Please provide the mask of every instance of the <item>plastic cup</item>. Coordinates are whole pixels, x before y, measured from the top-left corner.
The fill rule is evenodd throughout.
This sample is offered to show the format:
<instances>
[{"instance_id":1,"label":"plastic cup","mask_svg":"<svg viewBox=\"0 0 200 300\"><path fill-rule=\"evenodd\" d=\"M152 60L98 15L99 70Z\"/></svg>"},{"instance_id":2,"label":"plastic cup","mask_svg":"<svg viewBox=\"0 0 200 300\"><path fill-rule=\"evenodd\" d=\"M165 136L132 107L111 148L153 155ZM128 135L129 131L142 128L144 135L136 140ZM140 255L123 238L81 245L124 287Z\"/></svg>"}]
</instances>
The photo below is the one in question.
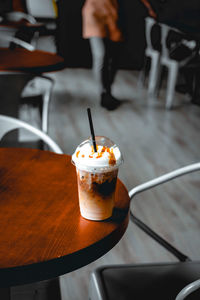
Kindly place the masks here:
<instances>
[{"instance_id":1,"label":"plastic cup","mask_svg":"<svg viewBox=\"0 0 200 300\"><path fill-rule=\"evenodd\" d=\"M90 220L104 220L112 216L114 206L116 185L118 173L118 169L123 160L120 152L117 146L109 139L105 137L99 136L95 138L97 146L103 146L108 148L112 148L116 150L118 154L115 164L111 164L108 162L98 165L95 161L91 160L91 162L82 161L77 158L77 152L82 150L80 149L86 146L86 144L92 145L90 139L85 141L77 147L76 151L72 157L72 162L76 167L78 187L79 201L80 212L83 217Z\"/></svg>"}]
</instances>

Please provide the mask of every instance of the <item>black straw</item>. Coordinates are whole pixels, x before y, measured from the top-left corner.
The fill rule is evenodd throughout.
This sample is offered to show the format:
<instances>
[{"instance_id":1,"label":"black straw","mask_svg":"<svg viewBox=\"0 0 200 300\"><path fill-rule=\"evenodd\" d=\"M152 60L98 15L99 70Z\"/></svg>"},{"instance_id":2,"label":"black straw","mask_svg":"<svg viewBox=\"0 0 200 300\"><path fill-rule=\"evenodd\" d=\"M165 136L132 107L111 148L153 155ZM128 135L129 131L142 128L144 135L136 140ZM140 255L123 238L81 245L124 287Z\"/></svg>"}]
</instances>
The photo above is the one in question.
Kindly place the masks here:
<instances>
[{"instance_id":1,"label":"black straw","mask_svg":"<svg viewBox=\"0 0 200 300\"><path fill-rule=\"evenodd\" d=\"M94 131L92 119L91 112L90 108L87 108L88 117L89 121L90 129L92 138L93 148L94 146L94 151L97 152L97 149L96 144Z\"/></svg>"}]
</instances>

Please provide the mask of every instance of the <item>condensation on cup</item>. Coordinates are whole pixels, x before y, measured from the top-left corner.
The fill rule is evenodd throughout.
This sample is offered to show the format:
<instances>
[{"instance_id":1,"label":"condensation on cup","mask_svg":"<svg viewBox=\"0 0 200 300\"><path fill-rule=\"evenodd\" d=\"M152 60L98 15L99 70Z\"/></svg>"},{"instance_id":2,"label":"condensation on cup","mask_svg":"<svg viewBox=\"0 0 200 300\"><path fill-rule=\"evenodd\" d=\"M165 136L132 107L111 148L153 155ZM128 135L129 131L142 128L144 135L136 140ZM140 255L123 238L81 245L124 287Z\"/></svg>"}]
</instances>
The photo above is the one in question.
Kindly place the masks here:
<instances>
[{"instance_id":1,"label":"condensation on cup","mask_svg":"<svg viewBox=\"0 0 200 300\"><path fill-rule=\"evenodd\" d=\"M80 212L83 217L90 220L104 220L112 216L114 206L116 185L118 173L118 169L123 160L120 150L111 140L103 136L96 136L97 152L94 152L94 148L91 139L86 140L78 146L75 152L72 156L72 163L76 166L78 187L79 201Z\"/></svg>"}]
</instances>

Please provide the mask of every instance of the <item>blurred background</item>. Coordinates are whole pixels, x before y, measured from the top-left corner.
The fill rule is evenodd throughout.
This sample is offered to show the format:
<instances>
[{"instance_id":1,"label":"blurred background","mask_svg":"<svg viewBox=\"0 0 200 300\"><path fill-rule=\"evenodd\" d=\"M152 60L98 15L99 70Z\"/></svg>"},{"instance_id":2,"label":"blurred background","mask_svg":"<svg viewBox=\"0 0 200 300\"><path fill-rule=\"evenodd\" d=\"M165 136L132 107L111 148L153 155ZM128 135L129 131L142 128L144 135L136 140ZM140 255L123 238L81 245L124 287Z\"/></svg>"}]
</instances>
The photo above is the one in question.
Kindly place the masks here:
<instances>
[{"instance_id":1,"label":"blurred background","mask_svg":"<svg viewBox=\"0 0 200 300\"><path fill-rule=\"evenodd\" d=\"M124 162L118 175L128 190L139 184L180 167L199 161L200 138L200 92L199 88L200 70L199 50L200 40L199 1L167 1L155 0L149 1L157 15L157 19L152 19L145 5L139 0L127 0L119 1L124 37L120 50L116 79L113 85L113 95L122 101L122 105L114 111L109 111L100 106L97 83L92 72L92 56L88 40L82 38L82 18L81 11L85 0L61 0L57 1L47 0L0 0L0 46L2 50L0 57L0 82L1 96L0 113L16 117L46 131L60 146L68 154L72 154L78 144L90 136L86 108L91 107L96 135L108 136L119 145L124 157ZM136 214L149 225L177 247L194 259L199 260L200 239L199 174L192 174L147 192L135 198L132 205ZM130 223L125 235L113 249L103 257L81 269L60 277L61 296L63 300L71 299L76 300L87 299L88 295L90 273L97 267L106 264L113 264L175 261L175 258L134 225ZM25 59L22 55L18 59L18 53L24 46L12 38L13 37L32 45L36 54ZM30 134L20 131L19 143L35 142ZM46 94L51 93L48 99L47 122L41 119ZM13 287L13 297L23 300L20 287ZM8 57L5 49L16 51L15 55ZM9 138L3 142L5 146L10 143ZM43 57L44 52L51 55ZM16 15L11 14L15 12L23 13ZM21 60L21 66L15 66ZM43 299L47 299L44 293Z\"/></svg>"}]
</instances>

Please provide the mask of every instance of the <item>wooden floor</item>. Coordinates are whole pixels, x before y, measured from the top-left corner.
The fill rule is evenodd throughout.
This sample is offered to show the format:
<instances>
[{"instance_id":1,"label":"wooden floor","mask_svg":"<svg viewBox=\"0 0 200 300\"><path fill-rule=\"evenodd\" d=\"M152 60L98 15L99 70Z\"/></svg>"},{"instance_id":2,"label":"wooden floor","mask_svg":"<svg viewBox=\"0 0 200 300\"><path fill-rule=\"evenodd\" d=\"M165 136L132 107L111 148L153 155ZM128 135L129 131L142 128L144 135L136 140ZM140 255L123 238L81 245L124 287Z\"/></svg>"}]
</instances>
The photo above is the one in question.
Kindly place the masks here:
<instances>
[{"instance_id":1,"label":"wooden floor","mask_svg":"<svg viewBox=\"0 0 200 300\"><path fill-rule=\"evenodd\" d=\"M165 92L164 87L158 99L147 100L146 88L137 89L138 72L128 71L119 71L114 86L114 94L125 101L116 111L110 112L100 107L96 85L91 70L75 69L68 69L49 75L54 78L56 82L50 108L50 128L49 133L63 149L65 153L72 154L77 145L89 136L89 128L86 111L87 106L92 109L93 119L96 135L108 136L118 144L124 156L124 163L121 167L119 175L128 190L137 185L172 170L200 160L200 106L192 105L186 95L176 94L175 98L176 102L174 109L170 111L166 111L164 98ZM138 196L134 199L132 204L135 214L193 259L200 260L200 205L199 201L200 173L188 175ZM121 241L107 254L95 262L74 272L65 275L60 278L61 286L62 300L76 300L87 299L90 274L95 268L104 264L142 263L151 262L176 261L176 259L143 233L134 225L130 223L127 231Z\"/></svg>"}]
</instances>

